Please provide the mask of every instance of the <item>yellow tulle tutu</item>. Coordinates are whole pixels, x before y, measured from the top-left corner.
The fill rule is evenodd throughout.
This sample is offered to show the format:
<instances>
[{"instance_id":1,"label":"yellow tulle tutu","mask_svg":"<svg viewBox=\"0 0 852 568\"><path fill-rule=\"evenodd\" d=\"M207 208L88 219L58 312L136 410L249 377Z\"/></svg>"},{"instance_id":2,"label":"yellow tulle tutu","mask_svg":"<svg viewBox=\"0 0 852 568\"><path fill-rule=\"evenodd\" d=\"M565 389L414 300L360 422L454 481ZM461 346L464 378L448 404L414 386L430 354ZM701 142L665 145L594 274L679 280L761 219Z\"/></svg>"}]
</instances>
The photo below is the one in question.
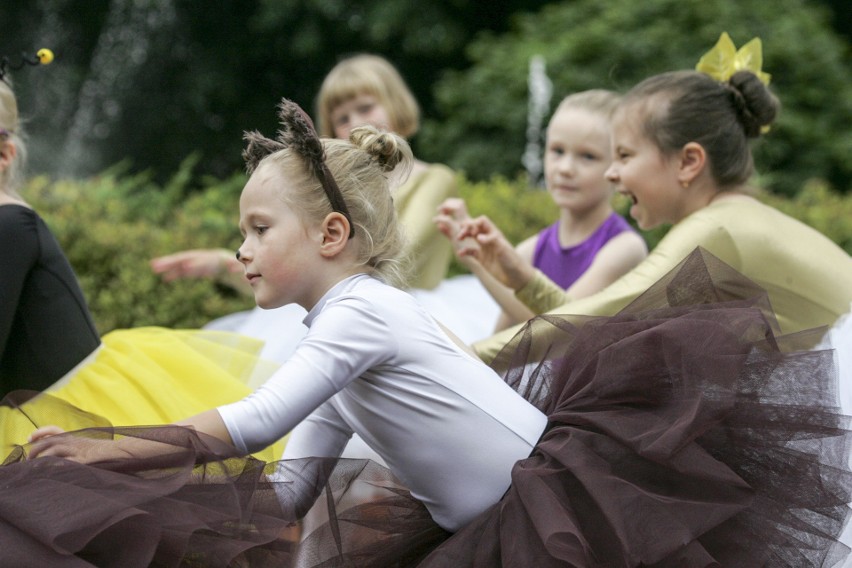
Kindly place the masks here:
<instances>
[{"instance_id":1,"label":"yellow tulle tutu","mask_svg":"<svg viewBox=\"0 0 852 568\"><path fill-rule=\"evenodd\" d=\"M9 413L9 408L0 408L2 452L5 457L15 445L23 444L35 426L54 424L68 430L111 425L119 426L168 424L243 398L275 371L277 364L258 358L263 342L234 333L202 330L177 330L149 327L109 332L102 339L102 346L62 379L47 390L48 395L39 396L25 403L19 413ZM281 458L285 439L254 455L267 462ZM56 399L72 404L79 412L71 411Z\"/></svg>"}]
</instances>

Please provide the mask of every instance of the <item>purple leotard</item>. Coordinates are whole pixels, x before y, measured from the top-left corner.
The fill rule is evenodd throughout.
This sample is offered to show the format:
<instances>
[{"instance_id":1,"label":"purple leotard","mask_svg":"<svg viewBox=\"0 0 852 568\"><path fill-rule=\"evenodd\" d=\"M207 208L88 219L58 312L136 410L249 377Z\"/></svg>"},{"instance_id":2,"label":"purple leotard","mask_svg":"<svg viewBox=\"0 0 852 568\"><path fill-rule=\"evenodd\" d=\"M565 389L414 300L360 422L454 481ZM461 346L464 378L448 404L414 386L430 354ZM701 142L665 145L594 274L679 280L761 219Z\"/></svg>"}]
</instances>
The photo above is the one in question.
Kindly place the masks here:
<instances>
[{"instance_id":1,"label":"purple leotard","mask_svg":"<svg viewBox=\"0 0 852 568\"><path fill-rule=\"evenodd\" d=\"M569 288L590 266L595 257L600 250L608 241L622 232L634 230L622 216L614 211L585 241L573 246L564 248L560 245L558 235L559 221L547 227L540 232L534 251L533 264L552 280L565 289Z\"/></svg>"}]
</instances>

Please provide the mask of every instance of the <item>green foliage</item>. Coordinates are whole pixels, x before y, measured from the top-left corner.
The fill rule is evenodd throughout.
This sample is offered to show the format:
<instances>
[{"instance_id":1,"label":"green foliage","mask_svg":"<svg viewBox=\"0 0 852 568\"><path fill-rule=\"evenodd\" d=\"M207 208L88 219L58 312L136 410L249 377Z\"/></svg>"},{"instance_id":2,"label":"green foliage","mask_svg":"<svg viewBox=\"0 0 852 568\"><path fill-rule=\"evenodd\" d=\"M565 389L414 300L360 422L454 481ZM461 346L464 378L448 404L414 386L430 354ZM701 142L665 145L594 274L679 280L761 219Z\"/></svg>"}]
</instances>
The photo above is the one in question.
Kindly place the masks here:
<instances>
[{"instance_id":1,"label":"green foliage","mask_svg":"<svg viewBox=\"0 0 852 568\"><path fill-rule=\"evenodd\" d=\"M235 250L241 240L237 228L239 193L244 183L244 175L220 181L209 179L201 190L187 192L186 172L192 165L188 163L164 188L151 183L145 175L117 175L114 171L81 182L50 182L44 177L32 179L23 194L43 216L64 249L79 278L101 334L117 328L157 325L179 328L196 328L224 314L251 308L252 300L206 280L163 283L150 269L148 260L156 256L190 248L223 246ZM530 188L523 176L512 180L497 176L487 181L471 181L459 175L459 187L472 215L489 215L512 243L518 243L557 219L557 211L547 191ZM822 183L810 183L793 199L770 195L762 196L769 204L815 227L852 254L852 195L840 196ZM650 249L665 235L665 227L644 234ZM630 204L616 197L615 208L625 215ZM451 275L466 271L460 264L452 265Z\"/></svg>"},{"instance_id":2,"label":"green foliage","mask_svg":"<svg viewBox=\"0 0 852 568\"><path fill-rule=\"evenodd\" d=\"M358 52L373 52L386 56L397 65L426 112L432 113L431 88L444 69L464 66L463 49L477 31L484 29L505 30L513 12L538 8L548 0L501 0L494 2L379 0L231 0L224 2L98 0L71 2L64 0L0 0L0 22L6 24L0 37L0 55L16 58L20 51L51 47L57 58L48 69L26 69L14 74L18 100L30 134L32 171L55 176L90 176L109 165L130 158L132 171L150 170L161 183L190 151L201 153L198 170L221 178L241 169L241 132L254 129L272 133L277 126L274 108L283 95L310 109L323 78L341 57Z\"/></svg>"},{"instance_id":3,"label":"green foliage","mask_svg":"<svg viewBox=\"0 0 852 568\"><path fill-rule=\"evenodd\" d=\"M231 312L251 308L253 301L207 280L164 283L150 270L149 261L153 257L189 248L223 246L235 249L239 242L237 198L245 178L240 176L210 185L184 197L180 173L165 189L150 183L146 175L124 176L107 173L99 177L77 182L63 181L52 183L43 177L33 179L24 190L24 196L41 214L59 240L77 274L100 332L105 333L113 329L152 325L182 328L197 328L214 318ZM176 208L179 199L185 203Z\"/></svg>"},{"instance_id":4,"label":"green foliage","mask_svg":"<svg viewBox=\"0 0 852 568\"><path fill-rule=\"evenodd\" d=\"M532 55L543 55L554 87L553 109L565 94L591 88L608 88L623 92L651 74L694 67L700 56L714 45L722 31L727 31L739 46L756 36L763 39L764 69L772 75L772 87L783 103L782 114L770 133L755 146L755 159L767 188L792 196L811 178L822 177L842 193L852 188L852 129L852 89L848 45L831 30L825 9L807 0L781 0L769 3L758 0L649 0L641 3L630 0L577 0L548 5L538 13L518 16L514 30L503 35L483 34L467 47L470 69L446 73L434 91L443 122L428 121L418 140L426 158L445 162L475 179L487 179L496 173L512 177L519 169L525 142L528 67Z\"/></svg>"}]
</instances>

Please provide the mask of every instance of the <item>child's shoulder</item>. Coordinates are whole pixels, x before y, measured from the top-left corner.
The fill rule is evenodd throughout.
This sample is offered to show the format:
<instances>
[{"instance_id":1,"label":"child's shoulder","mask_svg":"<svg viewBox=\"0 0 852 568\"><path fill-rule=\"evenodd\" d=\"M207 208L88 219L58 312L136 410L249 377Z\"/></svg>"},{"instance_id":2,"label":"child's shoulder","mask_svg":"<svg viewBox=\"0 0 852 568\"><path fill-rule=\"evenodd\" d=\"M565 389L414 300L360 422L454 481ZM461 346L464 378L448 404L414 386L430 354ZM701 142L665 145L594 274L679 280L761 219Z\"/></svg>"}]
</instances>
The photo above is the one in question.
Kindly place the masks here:
<instances>
[{"instance_id":1,"label":"child's shoulder","mask_svg":"<svg viewBox=\"0 0 852 568\"><path fill-rule=\"evenodd\" d=\"M385 283L379 279L366 274L361 274L345 280L329 301L336 302L357 303L372 306L377 313L381 313L389 306L401 307L410 304L416 305L416 300L408 293L394 286Z\"/></svg>"},{"instance_id":2,"label":"child's shoulder","mask_svg":"<svg viewBox=\"0 0 852 568\"><path fill-rule=\"evenodd\" d=\"M10 234L23 228L31 229L36 226L41 218L35 210L25 205L17 203L5 203L0 205L0 226L6 232Z\"/></svg>"},{"instance_id":3,"label":"child's shoulder","mask_svg":"<svg viewBox=\"0 0 852 568\"><path fill-rule=\"evenodd\" d=\"M456 172L446 165L438 163L432 163L418 162L412 169L408 178L408 183L421 186L425 185L430 186L447 186L456 184Z\"/></svg>"},{"instance_id":4,"label":"child's shoulder","mask_svg":"<svg viewBox=\"0 0 852 568\"><path fill-rule=\"evenodd\" d=\"M360 329L381 329L396 337L413 333L420 329L429 318L425 310L412 295L369 275L359 275L347 279L322 301L323 305L315 312L308 315L305 323L310 327L321 319L338 325L355 326Z\"/></svg>"},{"instance_id":5,"label":"child's shoulder","mask_svg":"<svg viewBox=\"0 0 852 568\"><path fill-rule=\"evenodd\" d=\"M455 178L457 172L445 164L439 163L430 163L426 165L426 172L433 176L448 177Z\"/></svg>"},{"instance_id":6,"label":"child's shoulder","mask_svg":"<svg viewBox=\"0 0 852 568\"><path fill-rule=\"evenodd\" d=\"M7 219L18 218L31 218L38 217L37 213L32 208L21 202L9 200L0 202L0 216Z\"/></svg>"}]
</instances>

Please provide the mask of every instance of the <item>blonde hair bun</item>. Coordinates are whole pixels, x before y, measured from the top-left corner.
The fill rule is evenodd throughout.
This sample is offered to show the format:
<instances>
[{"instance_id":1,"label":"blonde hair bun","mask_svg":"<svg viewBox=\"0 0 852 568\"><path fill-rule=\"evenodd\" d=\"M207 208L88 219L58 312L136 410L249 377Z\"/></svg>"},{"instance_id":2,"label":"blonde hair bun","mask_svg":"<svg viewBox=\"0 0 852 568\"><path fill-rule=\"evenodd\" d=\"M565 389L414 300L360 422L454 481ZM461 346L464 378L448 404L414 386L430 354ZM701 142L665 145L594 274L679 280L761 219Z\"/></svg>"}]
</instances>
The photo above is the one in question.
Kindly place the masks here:
<instances>
[{"instance_id":1,"label":"blonde hair bun","mask_svg":"<svg viewBox=\"0 0 852 568\"><path fill-rule=\"evenodd\" d=\"M353 129L350 134L350 142L356 147L373 157L385 172L393 171L400 163L409 164L413 159L409 144L403 138L392 133L381 131L372 126L366 125Z\"/></svg>"}]
</instances>

